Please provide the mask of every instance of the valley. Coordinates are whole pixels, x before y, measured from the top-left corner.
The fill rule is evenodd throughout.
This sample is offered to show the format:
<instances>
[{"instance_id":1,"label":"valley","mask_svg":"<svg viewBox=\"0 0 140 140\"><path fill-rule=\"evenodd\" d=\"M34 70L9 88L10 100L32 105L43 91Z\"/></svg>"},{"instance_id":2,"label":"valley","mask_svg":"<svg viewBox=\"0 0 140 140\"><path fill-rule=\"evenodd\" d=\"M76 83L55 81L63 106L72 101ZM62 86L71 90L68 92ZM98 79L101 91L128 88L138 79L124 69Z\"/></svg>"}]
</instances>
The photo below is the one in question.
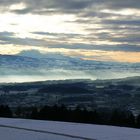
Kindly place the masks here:
<instances>
[{"instance_id":1,"label":"valley","mask_svg":"<svg viewBox=\"0 0 140 140\"><path fill-rule=\"evenodd\" d=\"M109 110L117 108L124 110L130 110L136 115L140 113L140 77L132 77L130 78L119 79L105 80L91 80L87 79L83 80L79 79L71 80L58 80L37 82L19 83L14 83L0 84L0 103L1 105L5 105L5 104L11 107L11 108L15 108L19 106L22 107L29 107L34 106L39 107L47 105L51 106L56 105L64 105L68 107L69 108L74 109L78 106L82 107L80 108L85 108L89 110L93 110L97 109L102 110Z\"/></svg>"}]
</instances>

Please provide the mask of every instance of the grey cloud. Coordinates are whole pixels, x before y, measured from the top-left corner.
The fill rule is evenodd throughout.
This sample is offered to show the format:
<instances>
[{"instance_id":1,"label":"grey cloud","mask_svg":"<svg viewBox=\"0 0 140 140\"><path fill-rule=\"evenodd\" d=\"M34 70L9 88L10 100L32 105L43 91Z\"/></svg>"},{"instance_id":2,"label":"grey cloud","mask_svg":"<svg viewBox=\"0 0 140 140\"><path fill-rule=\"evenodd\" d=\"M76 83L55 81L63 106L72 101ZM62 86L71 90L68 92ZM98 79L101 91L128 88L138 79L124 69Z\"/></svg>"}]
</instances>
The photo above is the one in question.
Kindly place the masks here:
<instances>
[{"instance_id":1,"label":"grey cloud","mask_svg":"<svg viewBox=\"0 0 140 140\"><path fill-rule=\"evenodd\" d=\"M71 44L65 43L59 44L53 43L53 40L47 41L43 40L43 39L25 38L20 38L14 37L14 33L10 32L0 32L0 42L1 40L0 44L7 44L24 45L26 48L26 44L28 46L35 46L44 47L46 46L50 48L60 48L71 49L88 50L95 50L112 51L122 51L135 52L139 52L140 50L140 46L138 45L131 45L127 44L117 45L100 45L82 44ZM128 39L126 38L121 38L115 39L114 37L114 41L123 42L129 42L129 39L132 42L139 41L139 38L134 38L130 39L131 37L131 35ZM44 35L48 34L55 35L55 33L39 32L34 32L38 34ZM104 33L100 35L101 37L101 38L107 35L108 34Z\"/></svg>"},{"instance_id":2,"label":"grey cloud","mask_svg":"<svg viewBox=\"0 0 140 140\"><path fill-rule=\"evenodd\" d=\"M46 36L52 36L61 38L64 37L70 37L71 38L72 37L81 36L81 34L76 33L78 34L72 33L53 33L47 32L43 32L39 31L41 32L37 31L39 32L31 32L34 34Z\"/></svg>"},{"instance_id":3,"label":"grey cloud","mask_svg":"<svg viewBox=\"0 0 140 140\"><path fill-rule=\"evenodd\" d=\"M14 33L8 32L0 32L0 41L3 41L1 42L0 43L1 44L10 44L21 45L36 46L42 46L47 44L46 41L40 39L26 38L20 38L14 37Z\"/></svg>"},{"instance_id":4,"label":"grey cloud","mask_svg":"<svg viewBox=\"0 0 140 140\"><path fill-rule=\"evenodd\" d=\"M122 8L138 8L139 10L140 6L140 1L138 0L110 0L109 5L110 8L117 8L115 9Z\"/></svg>"},{"instance_id":5,"label":"grey cloud","mask_svg":"<svg viewBox=\"0 0 140 140\"><path fill-rule=\"evenodd\" d=\"M125 20L121 20L117 19L119 20L104 20L103 23L106 24L120 25L135 25L140 26L140 20L139 19L135 20L131 20L127 19Z\"/></svg>"},{"instance_id":6,"label":"grey cloud","mask_svg":"<svg viewBox=\"0 0 140 140\"><path fill-rule=\"evenodd\" d=\"M50 11L47 9L53 9L52 12L60 12L65 13L63 12L68 13L79 12L83 12L84 9L90 9L92 12L94 8L95 10L96 9L111 8L115 9L124 8L140 8L140 1L138 0L124 0L126 1L120 0L0 0L1 6L9 6L9 5L22 2L26 4L27 6L27 8L22 10L16 10L12 11L21 14L28 12L34 13L35 12L41 13L41 11L44 13L45 13L46 10L46 13ZM43 12L42 9L43 9L44 9ZM92 6L93 8L91 8Z\"/></svg>"},{"instance_id":7,"label":"grey cloud","mask_svg":"<svg viewBox=\"0 0 140 140\"><path fill-rule=\"evenodd\" d=\"M111 13L105 13L99 12L99 11L95 9L96 10L90 10L86 12L81 13L80 12L79 17L89 17L90 20L92 17L97 18L107 18L115 15Z\"/></svg>"},{"instance_id":8,"label":"grey cloud","mask_svg":"<svg viewBox=\"0 0 140 140\"><path fill-rule=\"evenodd\" d=\"M131 45L127 44L117 45L96 45L80 44L60 44L58 45L53 45L49 47L52 48L63 48L72 49L76 49L91 50L95 50L110 51L119 51L134 52L139 52L140 50L140 46L138 45Z\"/></svg>"},{"instance_id":9,"label":"grey cloud","mask_svg":"<svg viewBox=\"0 0 140 140\"><path fill-rule=\"evenodd\" d=\"M84 29L90 34L86 36L77 34L63 34L49 33L40 31L32 33L44 36L52 36L57 37L60 41L54 39L46 41L42 39L24 38L16 38L13 33L6 32L0 33L1 44L16 44L20 45L41 46L49 46L53 48L57 48L80 49L86 49L116 51L122 50L123 51L140 51L138 44L139 44L139 40L140 34L139 30L140 26L140 16L136 17L119 15L121 16L116 15L117 18L113 20L109 18L115 15L112 13L101 13L100 10L107 9L115 9L119 10L122 8L136 8L140 9L140 0L85 0L0 0L0 7L8 7L12 4L16 4L22 2L26 4L26 8L19 10L12 10L12 12L19 14L33 13L38 14L46 14L71 13L76 14L77 18L74 22L79 24L80 23L85 24ZM80 44L64 45L66 44L58 45L51 45L51 42L56 42L53 44L59 44L61 40L66 42L68 40L75 37L76 40L78 37L86 41L85 43L92 41L92 39L96 40L107 40L124 44L124 43L127 45L113 46L102 46L86 45ZM102 26L98 29L95 29L94 23ZM105 33L104 30L107 30L111 33ZM131 46L130 44L132 43L137 45ZM96 18L100 19L99 22ZM89 29L93 27L93 30ZM137 34L133 33L136 32ZM97 32L100 31L100 33Z\"/></svg>"},{"instance_id":10,"label":"grey cloud","mask_svg":"<svg viewBox=\"0 0 140 140\"><path fill-rule=\"evenodd\" d=\"M122 42L135 43L139 43L140 45L140 36L127 36L127 37L113 38L112 40L116 42Z\"/></svg>"},{"instance_id":11,"label":"grey cloud","mask_svg":"<svg viewBox=\"0 0 140 140\"><path fill-rule=\"evenodd\" d=\"M19 14L22 14L28 12L35 13L33 12L37 13L37 11L39 12L46 12L44 11L48 12L49 10L47 9L55 9L51 11L55 12L53 11L62 12L67 12L65 11L69 12L78 11L78 10L86 8L90 6L93 2L92 0L21 0L23 1L19 0L12 0L14 1L8 0L0 0L1 6L1 7L4 6L8 6L12 4L16 4L22 2L26 4L27 8L26 8L22 10L15 10L11 11ZM42 11L42 9L46 9L44 10Z\"/></svg>"},{"instance_id":12,"label":"grey cloud","mask_svg":"<svg viewBox=\"0 0 140 140\"><path fill-rule=\"evenodd\" d=\"M15 34L12 32L3 31L5 32L0 32L0 36L13 36Z\"/></svg>"},{"instance_id":13,"label":"grey cloud","mask_svg":"<svg viewBox=\"0 0 140 140\"><path fill-rule=\"evenodd\" d=\"M17 3L21 2L21 0L0 0L1 7L2 6L7 6Z\"/></svg>"},{"instance_id":14,"label":"grey cloud","mask_svg":"<svg viewBox=\"0 0 140 140\"><path fill-rule=\"evenodd\" d=\"M25 9L16 10L12 10L13 13L22 14L26 14L31 12L31 9L29 8L23 8Z\"/></svg>"}]
</instances>

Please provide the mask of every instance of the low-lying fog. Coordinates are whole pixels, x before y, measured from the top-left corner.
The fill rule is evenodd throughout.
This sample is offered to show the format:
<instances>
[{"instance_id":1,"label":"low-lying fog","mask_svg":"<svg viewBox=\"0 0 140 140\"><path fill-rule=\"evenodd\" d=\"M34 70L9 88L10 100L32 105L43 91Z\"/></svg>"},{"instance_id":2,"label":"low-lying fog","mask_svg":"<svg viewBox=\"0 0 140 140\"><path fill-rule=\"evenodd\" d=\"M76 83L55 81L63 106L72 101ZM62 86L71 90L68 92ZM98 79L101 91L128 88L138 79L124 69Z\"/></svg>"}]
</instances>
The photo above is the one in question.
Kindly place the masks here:
<instances>
[{"instance_id":1,"label":"low-lying fog","mask_svg":"<svg viewBox=\"0 0 140 140\"><path fill-rule=\"evenodd\" d=\"M81 71L63 70L51 70L49 71L45 71L47 72L34 75L36 74L24 74L20 73L12 75L10 74L4 75L0 75L0 83L18 82L25 82L38 81L53 80L57 80L74 79L90 79L94 80L99 79L115 79L129 77L135 76L139 76L139 73L129 72L124 71L114 72L108 70L92 71Z\"/></svg>"}]
</instances>

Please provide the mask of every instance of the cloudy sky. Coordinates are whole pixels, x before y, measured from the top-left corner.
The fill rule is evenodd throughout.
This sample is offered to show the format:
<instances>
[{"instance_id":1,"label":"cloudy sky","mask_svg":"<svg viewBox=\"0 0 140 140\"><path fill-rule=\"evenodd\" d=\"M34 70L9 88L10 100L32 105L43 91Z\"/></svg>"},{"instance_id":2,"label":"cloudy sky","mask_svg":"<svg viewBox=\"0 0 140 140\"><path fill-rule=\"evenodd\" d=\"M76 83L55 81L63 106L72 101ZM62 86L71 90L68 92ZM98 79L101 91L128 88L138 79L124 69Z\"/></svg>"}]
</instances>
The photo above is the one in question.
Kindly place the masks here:
<instances>
[{"instance_id":1,"label":"cloudy sky","mask_svg":"<svg viewBox=\"0 0 140 140\"><path fill-rule=\"evenodd\" d=\"M140 62L140 0L0 0L0 54L17 54L23 51L37 50L43 53L58 53L74 57L79 57L83 59L92 60L108 61L131 62Z\"/></svg>"}]
</instances>

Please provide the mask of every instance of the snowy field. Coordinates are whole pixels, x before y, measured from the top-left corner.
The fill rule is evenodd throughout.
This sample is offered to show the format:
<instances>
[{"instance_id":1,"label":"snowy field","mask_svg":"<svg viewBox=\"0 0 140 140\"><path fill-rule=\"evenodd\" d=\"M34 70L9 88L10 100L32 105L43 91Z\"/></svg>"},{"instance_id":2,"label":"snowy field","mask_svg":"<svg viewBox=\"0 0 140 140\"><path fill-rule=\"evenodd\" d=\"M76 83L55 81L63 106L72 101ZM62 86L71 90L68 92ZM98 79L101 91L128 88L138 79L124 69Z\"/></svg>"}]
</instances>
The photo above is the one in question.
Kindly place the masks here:
<instances>
[{"instance_id":1,"label":"snowy field","mask_svg":"<svg viewBox=\"0 0 140 140\"><path fill-rule=\"evenodd\" d=\"M140 140L140 129L126 128L122 127L104 126L97 125L83 124L72 123L60 122L31 120L20 119L16 119L0 118L0 139L3 140Z\"/></svg>"}]
</instances>

